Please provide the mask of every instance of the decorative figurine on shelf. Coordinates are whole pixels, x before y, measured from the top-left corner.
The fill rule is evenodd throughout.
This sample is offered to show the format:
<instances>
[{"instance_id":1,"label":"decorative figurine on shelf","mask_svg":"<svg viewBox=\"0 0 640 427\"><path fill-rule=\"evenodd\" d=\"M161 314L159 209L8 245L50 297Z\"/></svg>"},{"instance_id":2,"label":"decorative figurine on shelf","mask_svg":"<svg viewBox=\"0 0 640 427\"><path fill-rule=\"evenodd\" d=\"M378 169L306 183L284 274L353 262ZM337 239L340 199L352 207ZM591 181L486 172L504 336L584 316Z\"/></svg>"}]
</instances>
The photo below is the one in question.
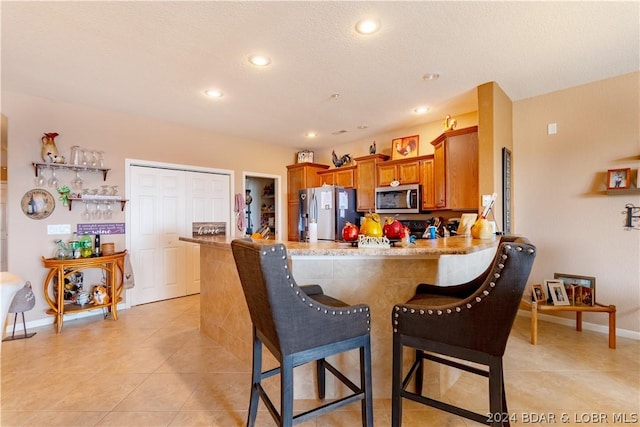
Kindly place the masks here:
<instances>
[{"instance_id":1,"label":"decorative figurine on shelf","mask_svg":"<svg viewBox=\"0 0 640 427\"><path fill-rule=\"evenodd\" d=\"M377 142L373 141L369 148L369 153L371 154L375 154L376 152L376 143Z\"/></svg>"},{"instance_id":2,"label":"decorative figurine on shelf","mask_svg":"<svg viewBox=\"0 0 640 427\"><path fill-rule=\"evenodd\" d=\"M451 118L450 114L445 117L444 126L444 130L447 131L454 130L457 124L457 123L456 119Z\"/></svg>"},{"instance_id":3,"label":"decorative figurine on shelf","mask_svg":"<svg viewBox=\"0 0 640 427\"><path fill-rule=\"evenodd\" d=\"M55 137L60 134L53 132L51 133L44 133L41 139L42 144L41 151L41 156L44 162L49 163L65 163L65 158L62 156L60 156L55 142Z\"/></svg>"},{"instance_id":4,"label":"decorative figurine on shelf","mask_svg":"<svg viewBox=\"0 0 640 427\"><path fill-rule=\"evenodd\" d=\"M63 187L58 187L57 190L60 195L60 199L65 207L69 205L70 188L67 186L61 186Z\"/></svg>"},{"instance_id":5,"label":"decorative figurine on shelf","mask_svg":"<svg viewBox=\"0 0 640 427\"><path fill-rule=\"evenodd\" d=\"M108 304L110 300L109 296L108 296L106 287L102 285L95 285L93 288L92 294L93 298L93 304L95 305L99 305Z\"/></svg>"},{"instance_id":6,"label":"decorative figurine on shelf","mask_svg":"<svg viewBox=\"0 0 640 427\"><path fill-rule=\"evenodd\" d=\"M332 152L332 161L334 165L338 168L349 164L351 163L351 158L349 154L345 154L340 157L340 159L336 154L334 149Z\"/></svg>"}]
</instances>

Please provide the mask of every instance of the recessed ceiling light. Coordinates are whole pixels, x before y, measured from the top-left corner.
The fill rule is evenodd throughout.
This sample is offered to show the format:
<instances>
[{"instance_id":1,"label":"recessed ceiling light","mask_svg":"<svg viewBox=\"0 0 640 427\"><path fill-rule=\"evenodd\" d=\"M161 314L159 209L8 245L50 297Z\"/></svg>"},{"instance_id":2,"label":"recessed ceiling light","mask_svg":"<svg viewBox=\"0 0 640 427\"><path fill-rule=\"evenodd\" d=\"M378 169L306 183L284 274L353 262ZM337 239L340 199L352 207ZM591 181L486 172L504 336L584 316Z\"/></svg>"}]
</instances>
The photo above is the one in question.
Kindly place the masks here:
<instances>
[{"instance_id":1,"label":"recessed ceiling light","mask_svg":"<svg viewBox=\"0 0 640 427\"><path fill-rule=\"evenodd\" d=\"M366 35L375 33L380 29L381 25L379 20L374 19L365 19L360 21L356 24L355 28L358 33Z\"/></svg>"},{"instance_id":2,"label":"recessed ceiling light","mask_svg":"<svg viewBox=\"0 0 640 427\"><path fill-rule=\"evenodd\" d=\"M367 129L368 127L367 125L363 124L360 125L359 126L358 124L357 129L364 130L362 129Z\"/></svg>"},{"instance_id":3,"label":"recessed ceiling light","mask_svg":"<svg viewBox=\"0 0 640 427\"><path fill-rule=\"evenodd\" d=\"M422 114L427 113L430 109L430 108L425 106L421 106L414 109L414 113L418 114Z\"/></svg>"},{"instance_id":4,"label":"recessed ceiling light","mask_svg":"<svg viewBox=\"0 0 640 427\"><path fill-rule=\"evenodd\" d=\"M428 73L423 76L423 80L428 81L435 80L439 78L441 76L437 73Z\"/></svg>"},{"instance_id":5,"label":"recessed ceiling light","mask_svg":"<svg viewBox=\"0 0 640 427\"><path fill-rule=\"evenodd\" d=\"M270 64L272 60L268 57L260 55L252 55L248 57L248 61L252 64L258 66L266 66Z\"/></svg>"},{"instance_id":6,"label":"recessed ceiling light","mask_svg":"<svg viewBox=\"0 0 640 427\"><path fill-rule=\"evenodd\" d=\"M305 133L305 135L306 137L311 138L315 138L317 135L318 134L312 131Z\"/></svg>"},{"instance_id":7,"label":"recessed ceiling light","mask_svg":"<svg viewBox=\"0 0 640 427\"><path fill-rule=\"evenodd\" d=\"M205 91L205 93L206 95L213 98L219 98L224 96L223 92L217 89L209 89Z\"/></svg>"}]
</instances>

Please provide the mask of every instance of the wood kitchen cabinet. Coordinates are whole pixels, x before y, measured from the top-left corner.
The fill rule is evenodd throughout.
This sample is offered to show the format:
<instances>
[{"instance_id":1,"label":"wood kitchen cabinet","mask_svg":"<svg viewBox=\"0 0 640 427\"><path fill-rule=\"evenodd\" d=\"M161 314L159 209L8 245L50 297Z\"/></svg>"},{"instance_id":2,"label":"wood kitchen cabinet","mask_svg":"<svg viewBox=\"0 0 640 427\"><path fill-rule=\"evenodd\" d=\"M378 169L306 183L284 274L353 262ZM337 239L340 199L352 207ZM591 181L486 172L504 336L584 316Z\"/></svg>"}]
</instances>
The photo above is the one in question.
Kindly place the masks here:
<instances>
[{"instance_id":1,"label":"wood kitchen cabinet","mask_svg":"<svg viewBox=\"0 0 640 427\"><path fill-rule=\"evenodd\" d=\"M357 193L357 211L363 212L375 210L375 188L379 185L377 181L377 166L389 158L387 155L379 154L364 156L353 159L357 162L355 177Z\"/></svg>"},{"instance_id":2,"label":"wood kitchen cabinet","mask_svg":"<svg viewBox=\"0 0 640 427\"><path fill-rule=\"evenodd\" d=\"M430 143L434 146L433 172L434 182L435 209L470 210L477 210L479 205L479 182L478 139L477 126L445 132Z\"/></svg>"},{"instance_id":3,"label":"wood kitchen cabinet","mask_svg":"<svg viewBox=\"0 0 640 427\"><path fill-rule=\"evenodd\" d=\"M421 210L432 210L436 208L435 197L434 168L434 156L432 155L420 161L420 168L421 200Z\"/></svg>"},{"instance_id":4,"label":"wood kitchen cabinet","mask_svg":"<svg viewBox=\"0 0 640 427\"><path fill-rule=\"evenodd\" d=\"M408 160L402 160L390 161L377 165L377 173L378 187L389 186L394 181L399 181L400 185L409 184L413 184L420 183L420 161L416 158Z\"/></svg>"},{"instance_id":5,"label":"wood kitchen cabinet","mask_svg":"<svg viewBox=\"0 0 640 427\"><path fill-rule=\"evenodd\" d=\"M298 227L299 203L299 190L312 187L320 186L321 182L319 172L327 170L330 166L314 163L301 163L287 166L287 186L288 190L287 207L287 218L288 230L287 237L289 241L299 241Z\"/></svg>"},{"instance_id":6,"label":"wood kitchen cabinet","mask_svg":"<svg viewBox=\"0 0 640 427\"><path fill-rule=\"evenodd\" d=\"M317 172L320 177L320 185L331 185L340 186L346 188L356 188L356 166L350 166L344 167Z\"/></svg>"}]
</instances>

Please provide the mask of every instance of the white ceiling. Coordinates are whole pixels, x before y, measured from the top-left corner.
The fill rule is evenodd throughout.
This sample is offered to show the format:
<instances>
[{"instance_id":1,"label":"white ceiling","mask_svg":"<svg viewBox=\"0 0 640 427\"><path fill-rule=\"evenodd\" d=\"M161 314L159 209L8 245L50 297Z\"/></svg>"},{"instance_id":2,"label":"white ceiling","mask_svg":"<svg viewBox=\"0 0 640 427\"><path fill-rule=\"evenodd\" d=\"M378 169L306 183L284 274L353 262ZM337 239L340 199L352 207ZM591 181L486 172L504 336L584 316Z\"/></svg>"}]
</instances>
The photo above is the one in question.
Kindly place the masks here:
<instances>
[{"instance_id":1,"label":"white ceiling","mask_svg":"<svg viewBox=\"0 0 640 427\"><path fill-rule=\"evenodd\" d=\"M283 144L296 148L319 148L372 138L381 133L476 110L475 88L480 84L495 80L514 101L640 69L640 2L157 2L2 2L2 89L73 103L179 123L229 135ZM381 31L364 37L354 31L355 22L369 16L381 20ZM273 58L269 68L257 68L247 62L248 55L263 53ZM205 97L203 91L216 86L226 94L219 100ZM411 110L420 105L431 106L431 112L418 117ZM437 81L423 81L422 76L429 72L441 73ZM303 137L311 129L320 135L313 141Z\"/></svg>"}]
</instances>

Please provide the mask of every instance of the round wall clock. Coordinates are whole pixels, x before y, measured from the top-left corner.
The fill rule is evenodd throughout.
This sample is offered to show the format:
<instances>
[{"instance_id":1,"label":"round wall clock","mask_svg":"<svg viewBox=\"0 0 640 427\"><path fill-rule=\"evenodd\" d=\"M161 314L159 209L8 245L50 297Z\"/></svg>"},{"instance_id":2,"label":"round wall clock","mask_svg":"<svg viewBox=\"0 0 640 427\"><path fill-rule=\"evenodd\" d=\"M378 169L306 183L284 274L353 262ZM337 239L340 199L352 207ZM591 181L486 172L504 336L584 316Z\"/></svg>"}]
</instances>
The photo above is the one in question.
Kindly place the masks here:
<instances>
[{"instance_id":1,"label":"round wall clock","mask_svg":"<svg viewBox=\"0 0 640 427\"><path fill-rule=\"evenodd\" d=\"M21 203L22 210L29 218L38 220L46 218L55 210L55 200L51 193L42 189L34 189L27 192L23 197Z\"/></svg>"}]
</instances>

